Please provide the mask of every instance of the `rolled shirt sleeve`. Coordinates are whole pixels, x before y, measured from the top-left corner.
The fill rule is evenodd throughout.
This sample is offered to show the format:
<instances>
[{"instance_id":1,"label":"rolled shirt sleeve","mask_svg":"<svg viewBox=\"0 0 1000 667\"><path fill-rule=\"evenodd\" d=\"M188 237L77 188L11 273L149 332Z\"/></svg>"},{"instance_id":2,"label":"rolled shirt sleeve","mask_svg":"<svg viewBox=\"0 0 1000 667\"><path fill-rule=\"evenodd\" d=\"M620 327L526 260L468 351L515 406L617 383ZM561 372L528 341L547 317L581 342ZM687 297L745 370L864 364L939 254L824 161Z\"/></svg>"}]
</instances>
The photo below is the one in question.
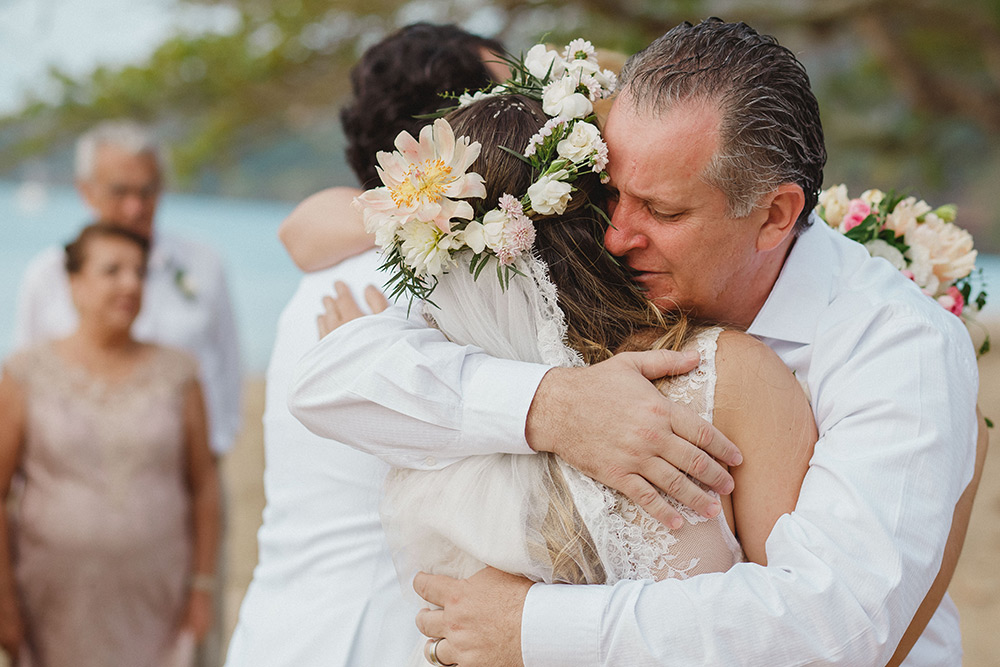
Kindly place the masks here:
<instances>
[{"instance_id":1,"label":"rolled shirt sleeve","mask_svg":"<svg viewBox=\"0 0 1000 667\"><path fill-rule=\"evenodd\" d=\"M437 469L469 455L500 453L531 454L524 432L526 416L535 392L549 366L490 357L476 347L456 345L401 306L394 306L380 314L352 320L325 337L299 362L289 398L289 409L305 426L318 435L338 441L375 455L394 466L417 469Z\"/></svg>"}]
</instances>

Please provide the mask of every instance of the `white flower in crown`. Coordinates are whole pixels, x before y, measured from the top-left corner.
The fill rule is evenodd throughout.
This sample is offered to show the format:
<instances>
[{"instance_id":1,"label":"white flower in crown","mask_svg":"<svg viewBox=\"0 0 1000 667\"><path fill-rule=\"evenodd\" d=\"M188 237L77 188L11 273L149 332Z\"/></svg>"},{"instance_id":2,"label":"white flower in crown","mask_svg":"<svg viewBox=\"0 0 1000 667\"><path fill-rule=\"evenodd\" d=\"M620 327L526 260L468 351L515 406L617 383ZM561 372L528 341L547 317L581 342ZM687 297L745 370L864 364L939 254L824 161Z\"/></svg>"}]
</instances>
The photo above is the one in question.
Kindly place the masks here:
<instances>
[{"instance_id":1,"label":"white flower in crown","mask_svg":"<svg viewBox=\"0 0 1000 667\"><path fill-rule=\"evenodd\" d=\"M580 60L585 60L597 63L596 51L591 42L581 38L576 38L569 43L565 48L563 54L563 58L568 62Z\"/></svg>"},{"instance_id":2,"label":"white flower in crown","mask_svg":"<svg viewBox=\"0 0 1000 667\"><path fill-rule=\"evenodd\" d=\"M574 123L571 130L567 136L558 142L556 149L559 156L573 163L579 163L589 159L593 154L598 153L604 144L599 129L593 124L582 121ZM606 154L606 146L604 149Z\"/></svg>"},{"instance_id":3,"label":"white flower in crown","mask_svg":"<svg viewBox=\"0 0 1000 667\"><path fill-rule=\"evenodd\" d=\"M503 212L494 208L485 214L482 221L471 221L464 230L464 242L476 253L480 253L487 248L495 252L502 244L504 229L507 219Z\"/></svg>"},{"instance_id":4,"label":"white flower in crown","mask_svg":"<svg viewBox=\"0 0 1000 667\"><path fill-rule=\"evenodd\" d=\"M569 119L557 116L548 120L530 139L528 144L523 153L526 157L530 157L534 155L537 147L543 144L546 138L552 136L555 131L559 126L568 123Z\"/></svg>"},{"instance_id":5,"label":"white flower in crown","mask_svg":"<svg viewBox=\"0 0 1000 667\"><path fill-rule=\"evenodd\" d=\"M543 90L542 103L544 112L550 116L559 116L571 119L587 117L593 112L593 105L590 98L578 91L578 82L570 76L565 76L547 85Z\"/></svg>"},{"instance_id":6,"label":"white flower in crown","mask_svg":"<svg viewBox=\"0 0 1000 667\"><path fill-rule=\"evenodd\" d=\"M379 165L376 169L385 186L366 191L356 199L372 212L366 215L366 227L370 224L377 230L383 226L401 227L411 220L433 223L445 235L451 231L451 221L456 218L468 220L475 215L470 203L457 199L486 196L482 177L474 172L465 172L479 154L481 145L463 137L456 141L452 128L444 119L438 119L431 125L425 126L420 132L418 141L407 132L400 132L395 141L396 153L378 152L377 157Z\"/></svg>"},{"instance_id":7,"label":"white flower in crown","mask_svg":"<svg viewBox=\"0 0 1000 667\"><path fill-rule=\"evenodd\" d=\"M535 230L533 222L524 214L522 204L511 195L505 193L499 200L498 208L490 210L484 215L482 223L473 220L465 227L464 240L475 253L479 253L488 248L496 254L501 265L509 265L519 255L531 249L535 239Z\"/></svg>"},{"instance_id":8,"label":"white flower in crown","mask_svg":"<svg viewBox=\"0 0 1000 667\"><path fill-rule=\"evenodd\" d=\"M467 93L460 94L458 99L460 108L461 107L467 106L475 102L502 94L506 92L506 88L501 85L499 86L495 86L491 91L477 91L471 94Z\"/></svg>"},{"instance_id":9,"label":"white flower in crown","mask_svg":"<svg viewBox=\"0 0 1000 667\"><path fill-rule=\"evenodd\" d=\"M562 169L542 176L528 188L527 193L533 211L545 215L555 214L559 215L563 214L571 198L572 186L564 180L569 174L566 170Z\"/></svg>"},{"instance_id":10,"label":"white flower in crown","mask_svg":"<svg viewBox=\"0 0 1000 667\"><path fill-rule=\"evenodd\" d=\"M416 275L422 277L432 277L441 275L452 264L451 251L462 246L458 233L443 234L438 227L421 221L409 221L399 229L400 251L407 265L412 268Z\"/></svg>"},{"instance_id":11,"label":"white flower in crown","mask_svg":"<svg viewBox=\"0 0 1000 667\"><path fill-rule=\"evenodd\" d=\"M556 51L550 50L543 44L536 44L528 50L524 57L524 66L532 76L542 81L548 77L553 80L562 77L565 71L565 62Z\"/></svg>"}]
</instances>

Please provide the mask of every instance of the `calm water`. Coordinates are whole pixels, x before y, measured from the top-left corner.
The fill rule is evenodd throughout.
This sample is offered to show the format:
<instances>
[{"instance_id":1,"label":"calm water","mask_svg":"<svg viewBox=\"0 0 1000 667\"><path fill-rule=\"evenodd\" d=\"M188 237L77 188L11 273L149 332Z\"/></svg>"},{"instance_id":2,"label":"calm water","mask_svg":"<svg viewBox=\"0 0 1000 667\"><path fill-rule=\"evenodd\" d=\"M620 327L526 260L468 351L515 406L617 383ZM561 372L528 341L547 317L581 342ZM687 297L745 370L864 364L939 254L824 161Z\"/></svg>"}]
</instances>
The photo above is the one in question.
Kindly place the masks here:
<instances>
[{"instance_id":1,"label":"calm water","mask_svg":"<svg viewBox=\"0 0 1000 667\"><path fill-rule=\"evenodd\" d=\"M276 238L277 227L294 205L282 202L224 199L210 196L168 194L163 198L157 220L158 227L206 243L221 253L226 265L239 328L246 371L261 373L266 369L278 316L297 285L299 274ZM14 183L0 182L0 306L0 358L8 356L12 343L17 290L20 277L31 258L44 247L71 239L89 216L73 189L68 187L52 187L44 196L33 201ZM992 302L983 315L992 319L1000 317L1000 256L982 256L980 262L992 291Z\"/></svg>"},{"instance_id":2,"label":"calm water","mask_svg":"<svg viewBox=\"0 0 1000 667\"><path fill-rule=\"evenodd\" d=\"M262 372L266 368L278 316L297 285L299 274L276 238L277 227L294 205L281 202L223 199L214 197L168 194L163 197L157 220L157 227L213 246L224 258L239 328L245 368L251 372ZM51 187L43 198L26 197L16 183L0 182L0 304L0 356L6 357L12 344L17 290L20 277L31 258L41 249L70 240L89 215L71 187Z\"/></svg>"}]
</instances>

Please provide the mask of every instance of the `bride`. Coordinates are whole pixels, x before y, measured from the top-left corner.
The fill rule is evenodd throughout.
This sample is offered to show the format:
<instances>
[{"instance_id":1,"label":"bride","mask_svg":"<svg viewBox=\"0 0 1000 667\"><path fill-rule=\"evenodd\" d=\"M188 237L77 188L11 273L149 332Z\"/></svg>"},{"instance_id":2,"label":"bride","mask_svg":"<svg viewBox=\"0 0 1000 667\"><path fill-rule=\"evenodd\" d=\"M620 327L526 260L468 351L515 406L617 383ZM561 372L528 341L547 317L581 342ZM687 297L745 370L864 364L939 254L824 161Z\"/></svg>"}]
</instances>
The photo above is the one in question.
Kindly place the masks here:
<instances>
[{"instance_id":1,"label":"bride","mask_svg":"<svg viewBox=\"0 0 1000 667\"><path fill-rule=\"evenodd\" d=\"M382 520L402 579L407 583L418 570L464 578L488 565L546 583L612 583L625 579L684 577L724 570L745 559L765 564L764 542L779 515L792 511L817 436L808 401L794 377L768 348L747 335L661 313L643 297L620 265L603 248L606 196L600 182L607 152L591 114L593 100L607 94L611 77L599 70L587 43L572 42L564 62L535 47L524 63L513 63L512 79L488 94L480 94L421 132L418 140L405 133L396 138L397 153L379 155L383 186L359 196L367 228L383 248L394 294L420 297L424 316L455 342L477 346L493 356L565 366L595 363L617 353L662 347L696 351L702 360L696 371L661 382L661 392L688 404L740 446L745 462L731 472L737 484L733 496L719 498L723 512L708 520L674 502L686 520L680 528L669 530L620 493L592 480L551 454L474 456L437 471L394 470L386 481ZM414 663L440 665L433 639L414 652Z\"/></svg>"}]
</instances>

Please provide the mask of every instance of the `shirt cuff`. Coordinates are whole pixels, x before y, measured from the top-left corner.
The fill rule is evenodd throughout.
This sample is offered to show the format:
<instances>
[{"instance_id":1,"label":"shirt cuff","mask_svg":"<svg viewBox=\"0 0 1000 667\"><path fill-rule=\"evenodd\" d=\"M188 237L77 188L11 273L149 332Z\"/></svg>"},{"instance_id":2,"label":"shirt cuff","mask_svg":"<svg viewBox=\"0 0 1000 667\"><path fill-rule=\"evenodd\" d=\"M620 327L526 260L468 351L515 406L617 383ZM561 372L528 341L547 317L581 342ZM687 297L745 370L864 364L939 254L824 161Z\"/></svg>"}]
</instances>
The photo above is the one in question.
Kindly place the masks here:
<instances>
[{"instance_id":1,"label":"shirt cuff","mask_svg":"<svg viewBox=\"0 0 1000 667\"><path fill-rule=\"evenodd\" d=\"M524 667L584 667L600 665L600 630L602 617L609 604L613 588L609 586L589 585L556 585L536 584L529 589L522 614L521 644Z\"/></svg>"},{"instance_id":2,"label":"shirt cuff","mask_svg":"<svg viewBox=\"0 0 1000 667\"><path fill-rule=\"evenodd\" d=\"M551 366L488 357L472 371L472 376L464 383L465 391L462 429L465 450L517 454L534 454L525 437L526 418L535 393L542 378ZM504 443L498 450L497 443Z\"/></svg>"}]
</instances>

